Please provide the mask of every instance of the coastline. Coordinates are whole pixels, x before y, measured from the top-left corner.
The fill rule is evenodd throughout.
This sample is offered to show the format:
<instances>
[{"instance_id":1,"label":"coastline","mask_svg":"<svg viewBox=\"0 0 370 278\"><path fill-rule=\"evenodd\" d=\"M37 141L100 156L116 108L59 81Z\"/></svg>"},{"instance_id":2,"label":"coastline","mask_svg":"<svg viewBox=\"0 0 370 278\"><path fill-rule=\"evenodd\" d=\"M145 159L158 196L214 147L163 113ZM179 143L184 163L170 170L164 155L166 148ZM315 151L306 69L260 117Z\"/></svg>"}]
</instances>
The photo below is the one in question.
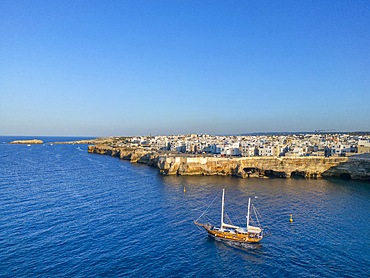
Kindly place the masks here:
<instances>
[{"instance_id":1,"label":"coastline","mask_svg":"<svg viewBox=\"0 0 370 278\"><path fill-rule=\"evenodd\" d=\"M240 157L231 156L227 157L218 157L208 154L189 154L170 151L160 151L154 148L149 147L118 145L115 138L90 138L72 141L49 141L44 144L81 144L88 145L88 153L106 155L119 158L123 160L127 160L133 163L142 163L157 168L160 173L164 175L191 175L214 176L232 176L242 178L318 178L333 177L337 178L370 181L370 154L359 154L343 157L320 157L308 156L284 157L268 156ZM43 144L35 141L37 140L27 140L14 140L9 144Z\"/></svg>"},{"instance_id":2,"label":"coastline","mask_svg":"<svg viewBox=\"0 0 370 278\"><path fill-rule=\"evenodd\" d=\"M101 144L99 145L88 145L88 152L94 154L107 155L129 161L133 163L141 163L158 168L160 173L164 175L174 175L233 176L243 178L291 178L296 177L311 178L334 177L347 179L370 180L370 157L367 155L361 155L349 157L245 157L231 158L189 155L161 152L139 148L112 147L108 145Z\"/></svg>"}]
</instances>

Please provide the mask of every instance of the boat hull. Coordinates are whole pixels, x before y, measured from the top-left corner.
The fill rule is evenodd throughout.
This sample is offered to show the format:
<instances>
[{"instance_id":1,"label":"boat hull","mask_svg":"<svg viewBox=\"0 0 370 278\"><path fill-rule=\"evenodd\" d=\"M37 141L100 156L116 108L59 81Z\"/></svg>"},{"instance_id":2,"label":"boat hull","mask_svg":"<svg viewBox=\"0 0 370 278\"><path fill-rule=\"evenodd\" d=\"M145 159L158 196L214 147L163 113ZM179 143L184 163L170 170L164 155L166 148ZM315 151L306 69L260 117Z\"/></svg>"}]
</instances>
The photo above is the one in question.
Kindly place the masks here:
<instances>
[{"instance_id":1,"label":"boat hull","mask_svg":"<svg viewBox=\"0 0 370 278\"><path fill-rule=\"evenodd\" d=\"M248 235L234 233L226 232L220 232L212 230L207 230L207 233L211 236L217 239L221 239L221 240L238 242L249 243L257 243L261 241L262 239L262 237L255 237L253 238Z\"/></svg>"}]
</instances>

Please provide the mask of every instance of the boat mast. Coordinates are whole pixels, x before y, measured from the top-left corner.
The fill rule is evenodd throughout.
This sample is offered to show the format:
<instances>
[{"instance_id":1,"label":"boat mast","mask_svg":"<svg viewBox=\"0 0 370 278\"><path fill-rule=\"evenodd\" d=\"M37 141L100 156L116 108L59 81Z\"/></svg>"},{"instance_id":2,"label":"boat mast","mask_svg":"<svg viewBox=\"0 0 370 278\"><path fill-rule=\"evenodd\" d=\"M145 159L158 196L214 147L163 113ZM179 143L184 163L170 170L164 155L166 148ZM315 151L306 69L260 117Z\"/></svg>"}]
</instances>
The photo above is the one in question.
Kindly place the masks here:
<instances>
[{"instance_id":1,"label":"boat mast","mask_svg":"<svg viewBox=\"0 0 370 278\"><path fill-rule=\"evenodd\" d=\"M250 199L249 197L248 206L247 221L247 232L248 230L249 225L250 213Z\"/></svg>"},{"instance_id":2,"label":"boat mast","mask_svg":"<svg viewBox=\"0 0 370 278\"><path fill-rule=\"evenodd\" d=\"M222 196L222 200L221 215L221 223L220 227L221 231L223 229L224 221L224 197L225 189L223 189Z\"/></svg>"}]
</instances>

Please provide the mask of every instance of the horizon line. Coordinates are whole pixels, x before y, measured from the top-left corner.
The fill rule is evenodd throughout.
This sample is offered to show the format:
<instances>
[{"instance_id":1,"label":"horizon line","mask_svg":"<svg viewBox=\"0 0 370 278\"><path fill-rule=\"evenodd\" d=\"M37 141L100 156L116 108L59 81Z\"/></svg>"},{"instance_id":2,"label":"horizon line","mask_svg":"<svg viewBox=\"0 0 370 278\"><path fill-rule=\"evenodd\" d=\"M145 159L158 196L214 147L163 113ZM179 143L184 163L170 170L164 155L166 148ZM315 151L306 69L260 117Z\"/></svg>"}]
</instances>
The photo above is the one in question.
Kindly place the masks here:
<instances>
[{"instance_id":1,"label":"horizon line","mask_svg":"<svg viewBox=\"0 0 370 278\"><path fill-rule=\"evenodd\" d=\"M118 137L127 137L148 136L174 136L178 135L203 134L214 136L245 136L252 135L250 136L257 135L287 135L292 134L290 135L297 134L354 134L352 133L359 134L366 134L370 133L370 131L361 130L353 131L322 131L316 130L318 131L272 131L250 132L235 133L225 134L220 133L216 134L202 133L182 133L174 134L176 133L168 134L158 134L136 135L17 135L13 134L9 135L0 135L0 137L84 137L95 138Z\"/></svg>"}]
</instances>

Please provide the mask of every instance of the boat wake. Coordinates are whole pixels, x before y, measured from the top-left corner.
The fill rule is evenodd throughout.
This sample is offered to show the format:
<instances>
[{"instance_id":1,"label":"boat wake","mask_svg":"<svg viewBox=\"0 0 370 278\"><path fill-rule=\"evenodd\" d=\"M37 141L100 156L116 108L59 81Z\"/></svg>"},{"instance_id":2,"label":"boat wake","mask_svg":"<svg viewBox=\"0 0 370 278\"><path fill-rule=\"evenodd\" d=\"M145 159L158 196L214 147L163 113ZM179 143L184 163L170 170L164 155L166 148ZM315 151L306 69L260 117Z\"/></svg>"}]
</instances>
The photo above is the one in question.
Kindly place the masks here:
<instances>
[{"instance_id":1,"label":"boat wake","mask_svg":"<svg viewBox=\"0 0 370 278\"><path fill-rule=\"evenodd\" d=\"M216 240L216 241L226 245L227 246L238 249L243 250L250 250L248 251L254 250L258 250L262 248L262 244L251 243L239 242L232 241L228 241L217 239Z\"/></svg>"}]
</instances>

